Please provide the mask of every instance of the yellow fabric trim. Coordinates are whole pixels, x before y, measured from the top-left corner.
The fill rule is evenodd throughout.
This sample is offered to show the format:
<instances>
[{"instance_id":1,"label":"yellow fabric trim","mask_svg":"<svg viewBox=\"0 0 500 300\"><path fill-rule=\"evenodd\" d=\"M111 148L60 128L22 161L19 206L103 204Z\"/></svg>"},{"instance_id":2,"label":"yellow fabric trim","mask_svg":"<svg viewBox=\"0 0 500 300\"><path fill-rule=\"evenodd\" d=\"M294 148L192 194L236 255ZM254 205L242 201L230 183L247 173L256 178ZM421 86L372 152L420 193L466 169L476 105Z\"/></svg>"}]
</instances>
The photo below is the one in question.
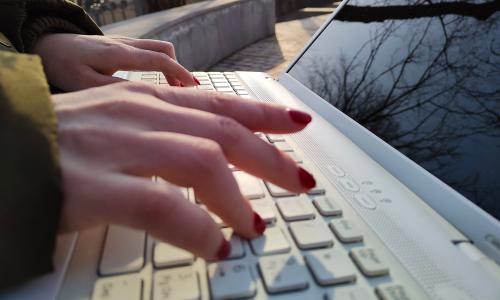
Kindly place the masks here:
<instances>
[{"instance_id":1,"label":"yellow fabric trim","mask_svg":"<svg viewBox=\"0 0 500 300\"><path fill-rule=\"evenodd\" d=\"M49 141L51 145L51 150L56 162L58 157L57 144L57 123L51 100L49 88L43 70L40 57L34 55L20 54L4 51L0 51L0 88L7 99L10 109L29 118L39 127L40 131Z\"/></svg>"}]
</instances>

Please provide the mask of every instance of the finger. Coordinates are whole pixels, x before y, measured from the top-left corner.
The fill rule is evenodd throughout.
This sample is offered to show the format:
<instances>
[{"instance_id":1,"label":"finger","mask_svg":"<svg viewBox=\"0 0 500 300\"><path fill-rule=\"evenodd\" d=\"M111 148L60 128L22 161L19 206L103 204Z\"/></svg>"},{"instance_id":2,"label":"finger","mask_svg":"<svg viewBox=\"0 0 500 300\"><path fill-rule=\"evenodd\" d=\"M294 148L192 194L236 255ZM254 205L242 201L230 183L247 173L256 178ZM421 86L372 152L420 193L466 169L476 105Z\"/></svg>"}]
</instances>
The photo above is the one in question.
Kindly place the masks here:
<instances>
[{"instance_id":1,"label":"finger","mask_svg":"<svg viewBox=\"0 0 500 300\"><path fill-rule=\"evenodd\" d=\"M198 197L205 203L209 210L218 215L239 234L248 238L255 238L264 231L260 217L256 218L249 203L241 194L235 179L227 166L227 162L219 146L214 142L206 139L178 134L161 132L153 133L141 133L137 131L125 130L121 128L106 128L96 127L88 130L80 142L74 144L81 151L92 151L92 149L100 149L112 141L115 148L112 154L100 153L94 161L99 162L101 166L117 172L148 177L157 175L174 184L180 186L193 187Z\"/></svg>"},{"instance_id":2,"label":"finger","mask_svg":"<svg viewBox=\"0 0 500 300\"><path fill-rule=\"evenodd\" d=\"M169 103L176 105L205 111L229 117L237 121L251 130L272 133L289 133L298 131L303 129L312 119L310 115L299 110L287 108L280 105L266 103L247 99L243 100L239 97L215 92L203 92L190 89L167 90L156 87L154 91L155 96Z\"/></svg>"},{"instance_id":3,"label":"finger","mask_svg":"<svg viewBox=\"0 0 500 300\"><path fill-rule=\"evenodd\" d=\"M130 46L136 47L141 49L154 51L162 53L166 53L168 56L177 61L176 55L175 53L175 49L172 43L164 41L147 39L136 39L124 37L117 38L124 43ZM167 74L164 74L169 85L174 86L181 86L181 82L174 77Z\"/></svg>"},{"instance_id":4,"label":"finger","mask_svg":"<svg viewBox=\"0 0 500 300\"><path fill-rule=\"evenodd\" d=\"M80 75L81 75L79 80L75 80L73 85L69 86L68 91L73 91L85 89L89 88L94 87L102 86L122 82L126 82L126 80L109 75L100 74L89 67L85 66L81 68Z\"/></svg>"},{"instance_id":5,"label":"finger","mask_svg":"<svg viewBox=\"0 0 500 300\"><path fill-rule=\"evenodd\" d=\"M149 118L147 123L153 130L174 132L213 140L221 147L224 154L231 163L241 169L251 174L295 192L305 192L313 187L314 179L288 156L270 144L263 141L245 127L233 119L226 117L192 109L177 108L165 110L161 113L147 113L138 119L145 119L147 114Z\"/></svg>"},{"instance_id":6,"label":"finger","mask_svg":"<svg viewBox=\"0 0 500 300\"><path fill-rule=\"evenodd\" d=\"M119 37L118 39L124 43L128 45L132 46L146 50L151 50L153 51L165 53L175 60L177 60L175 52L175 48L172 43L166 41L147 39L136 39L125 37Z\"/></svg>"},{"instance_id":7,"label":"finger","mask_svg":"<svg viewBox=\"0 0 500 300\"><path fill-rule=\"evenodd\" d=\"M249 173L294 192L305 192L315 186L314 178L299 166L289 157L268 143L263 141L246 128L233 119L198 110L180 107L161 102L152 98L140 103L133 102L120 105L113 105L112 109L100 108L105 115L104 120L110 117L123 123L123 127L132 125L139 129L174 132L208 139L216 142L222 149L224 155L232 164ZM103 121L102 125L107 124Z\"/></svg>"},{"instance_id":8,"label":"finger","mask_svg":"<svg viewBox=\"0 0 500 300\"><path fill-rule=\"evenodd\" d=\"M229 254L228 245L218 227L207 213L184 198L177 188L170 185L154 183L149 179L123 175L114 175L104 182L105 186L100 190L104 192L99 210L105 217L110 222L141 229L166 242L189 251L206 259L223 258Z\"/></svg>"},{"instance_id":9,"label":"finger","mask_svg":"<svg viewBox=\"0 0 500 300\"><path fill-rule=\"evenodd\" d=\"M165 53L162 53L150 50L146 50L126 45L122 45L116 48L118 50L112 51L113 56L109 58L111 60L111 64L115 66L115 68L122 70L160 71L166 76L174 77L186 86L192 86L197 84L190 72L181 65L174 59Z\"/></svg>"}]
</instances>

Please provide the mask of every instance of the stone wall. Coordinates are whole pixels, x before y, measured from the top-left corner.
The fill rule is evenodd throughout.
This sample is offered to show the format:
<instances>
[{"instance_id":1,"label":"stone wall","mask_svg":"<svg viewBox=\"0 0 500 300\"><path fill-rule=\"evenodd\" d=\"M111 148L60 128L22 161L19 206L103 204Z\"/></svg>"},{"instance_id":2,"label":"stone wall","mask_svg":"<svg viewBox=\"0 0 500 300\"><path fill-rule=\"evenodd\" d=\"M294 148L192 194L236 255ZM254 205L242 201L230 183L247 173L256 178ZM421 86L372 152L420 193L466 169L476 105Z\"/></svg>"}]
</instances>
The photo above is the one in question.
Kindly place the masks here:
<instances>
[{"instance_id":1,"label":"stone wall","mask_svg":"<svg viewBox=\"0 0 500 300\"><path fill-rule=\"evenodd\" d=\"M103 31L107 34L125 35L130 37L158 39L172 42L175 46L178 60L190 70L205 70L220 60L240 49L274 33L275 17L275 0L217 0L213 1L204 1L164 11L159 12L104 26Z\"/></svg>"}]
</instances>

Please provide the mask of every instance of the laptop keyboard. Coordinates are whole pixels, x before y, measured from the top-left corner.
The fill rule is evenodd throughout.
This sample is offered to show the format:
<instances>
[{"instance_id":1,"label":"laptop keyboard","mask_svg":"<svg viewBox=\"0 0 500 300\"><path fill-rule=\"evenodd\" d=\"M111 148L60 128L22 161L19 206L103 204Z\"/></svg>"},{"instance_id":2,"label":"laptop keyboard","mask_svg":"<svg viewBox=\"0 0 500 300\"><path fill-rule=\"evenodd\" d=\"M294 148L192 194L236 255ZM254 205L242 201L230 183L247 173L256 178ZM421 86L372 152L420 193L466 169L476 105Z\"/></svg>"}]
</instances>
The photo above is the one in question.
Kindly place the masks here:
<instances>
[{"instance_id":1,"label":"laptop keyboard","mask_svg":"<svg viewBox=\"0 0 500 300\"><path fill-rule=\"evenodd\" d=\"M231 252L227 260L207 262L188 252L163 242L156 241L145 232L113 225L108 226L103 250L97 272L100 278L95 282L92 299L96 300L107 299L230 299L251 298L266 299L281 295L281 299L311 299L305 292L315 290L311 295L321 295L318 299L383 299L412 299L410 291L389 275L391 271L379 249L367 244L356 220L344 217L340 204L343 196L333 187L326 189L320 184L307 194L295 194L236 169L230 166L243 194L249 199L253 209L267 222L267 229L261 237L250 241L240 238L215 215L209 212L231 244ZM195 76L200 80L201 85L195 88L249 97L249 93L233 72L196 72ZM303 157L296 152L286 136L257 134L260 138L286 152L298 163L304 163ZM359 186L349 178L341 168L336 167L332 172L344 180L338 181L345 190L359 192ZM154 72L144 72L141 79L156 84L167 84L164 76ZM192 189L181 189L187 199L206 209L196 198ZM151 266L148 275L144 276L145 265ZM375 285L368 281L375 278L379 279ZM154 178L160 185L163 179ZM358 193L359 198L367 197Z\"/></svg>"}]
</instances>

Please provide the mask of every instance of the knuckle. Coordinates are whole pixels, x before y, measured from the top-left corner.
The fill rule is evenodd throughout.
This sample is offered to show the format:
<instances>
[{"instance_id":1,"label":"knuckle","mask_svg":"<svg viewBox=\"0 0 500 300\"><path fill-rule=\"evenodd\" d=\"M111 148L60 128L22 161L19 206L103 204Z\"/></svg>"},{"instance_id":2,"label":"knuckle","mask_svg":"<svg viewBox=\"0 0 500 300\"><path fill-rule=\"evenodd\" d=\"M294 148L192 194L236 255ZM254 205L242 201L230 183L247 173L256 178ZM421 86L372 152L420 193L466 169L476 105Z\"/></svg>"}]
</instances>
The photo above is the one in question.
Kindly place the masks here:
<instances>
[{"instance_id":1,"label":"knuckle","mask_svg":"<svg viewBox=\"0 0 500 300\"><path fill-rule=\"evenodd\" d=\"M110 57L114 57L115 58L120 57L128 53L127 48L125 45L116 43L108 43L106 49L106 53L109 54Z\"/></svg>"},{"instance_id":2,"label":"knuckle","mask_svg":"<svg viewBox=\"0 0 500 300\"><path fill-rule=\"evenodd\" d=\"M167 42L164 42L164 44L165 48L169 51L173 51L174 50L174 46L173 43L169 42L165 41Z\"/></svg>"},{"instance_id":3,"label":"knuckle","mask_svg":"<svg viewBox=\"0 0 500 300\"><path fill-rule=\"evenodd\" d=\"M230 144L236 144L240 142L244 134L243 126L238 123L238 122L231 118L225 117L218 117L216 122L216 126L217 134L222 142Z\"/></svg>"},{"instance_id":4,"label":"knuckle","mask_svg":"<svg viewBox=\"0 0 500 300\"><path fill-rule=\"evenodd\" d=\"M123 84L124 89L125 89L130 92L145 93L149 94L150 95L155 95L156 91L155 85L142 82L127 81L119 84Z\"/></svg>"},{"instance_id":5,"label":"knuckle","mask_svg":"<svg viewBox=\"0 0 500 300\"><path fill-rule=\"evenodd\" d=\"M137 215L140 223L138 225L144 228L157 228L166 219L168 219L179 210L179 201L172 201L172 198L178 196L169 191L157 186L151 186L151 189L146 197L141 201L136 202L137 205L132 209L133 213Z\"/></svg>"},{"instance_id":6,"label":"knuckle","mask_svg":"<svg viewBox=\"0 0 500 300\"><path fill-rule=\"evenodd\" d=\"M225 158L223 154L222 150L219 144L213 141L209 140L203 140L197 144L197 149L195 152L195 165L196 171L204 173L206 175L214 174L217 172L216 170L225 165Z\"/></svg>"}]
</instances>

